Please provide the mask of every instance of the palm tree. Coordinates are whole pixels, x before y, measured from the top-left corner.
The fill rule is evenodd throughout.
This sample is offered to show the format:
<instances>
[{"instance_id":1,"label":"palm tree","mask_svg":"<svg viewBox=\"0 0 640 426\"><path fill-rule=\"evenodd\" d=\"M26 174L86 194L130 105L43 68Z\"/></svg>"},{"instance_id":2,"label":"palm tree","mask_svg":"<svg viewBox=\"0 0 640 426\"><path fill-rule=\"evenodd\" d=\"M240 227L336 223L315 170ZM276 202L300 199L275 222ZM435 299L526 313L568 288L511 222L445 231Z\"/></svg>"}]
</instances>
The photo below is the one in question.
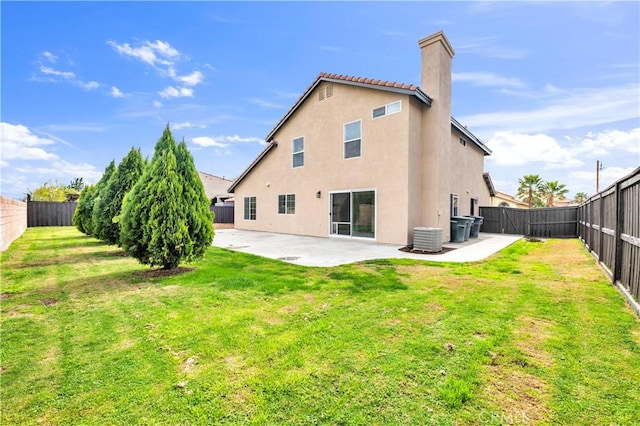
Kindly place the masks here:
<instances>
[{"instance_id":1,"label":"palm tree","mask_svg":"<svg viewBox=\"0 0 640 426\"><path fill-rule=\"evenodd\" d=\"M583 192L579 192L575 194L574 201L577 204L581 204L587 200L588 198L588 197L587 193Z\"/></svg>"},{"instance_id":2,"label":"palm tree","mask_svg":"<svg viewBox=\"0 0 640 426\"><path fill-rule=\"evenodd\" d=\"M554 207L556 201L565 199L565 194L569 191L564 184L559 184L558 181L552 181L541 184L540 188L540 194L544 199L547 207Z\"/></svg>"},{"instance_id":3,"label":"palm tree","mask_svg":"<svg viewBox=\"0 0 640 426\"><path fill-rule=\"evenodd\" d=\"M544 183L538 175L525 175L524 177L518 180L519 186L518 190L516 195L531 208L542 204L540 197L540 186Z\"/></svg>"}]
</instances>

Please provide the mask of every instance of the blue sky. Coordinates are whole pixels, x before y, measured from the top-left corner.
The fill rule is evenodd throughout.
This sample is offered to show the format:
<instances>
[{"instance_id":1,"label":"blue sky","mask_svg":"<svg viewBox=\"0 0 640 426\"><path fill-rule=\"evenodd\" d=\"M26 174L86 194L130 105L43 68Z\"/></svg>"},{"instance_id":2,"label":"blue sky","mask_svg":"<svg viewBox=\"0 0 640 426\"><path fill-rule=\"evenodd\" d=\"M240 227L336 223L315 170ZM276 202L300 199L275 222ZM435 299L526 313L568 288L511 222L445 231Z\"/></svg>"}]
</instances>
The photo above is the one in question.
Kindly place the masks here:
<instances>
[{"instance_id":1,"label":"blue sky","mask_svg":"<svg viewBox=\"0 0 640 426\"><path fill-rule=\"evenodd\" d=\"M595 160L602 160L601 189L640 165L640 2L276 2L59 2L1 2L1 137L2 195L18 198L51 178L66 184L76 176L95 183L110 160L120 161L133 145L149 156L168 121L177 140L186 139L199 170L224 177L237 177L264 147L264 137L321 71L416 84L420 84L420 51L416 41L439 30L444 30L456 52L453 62L453 115L494 150L484 163L499 191L515 193L518 178L530 173L566 184L572 192L595 193Z\"/></svg>"}]
</instances>

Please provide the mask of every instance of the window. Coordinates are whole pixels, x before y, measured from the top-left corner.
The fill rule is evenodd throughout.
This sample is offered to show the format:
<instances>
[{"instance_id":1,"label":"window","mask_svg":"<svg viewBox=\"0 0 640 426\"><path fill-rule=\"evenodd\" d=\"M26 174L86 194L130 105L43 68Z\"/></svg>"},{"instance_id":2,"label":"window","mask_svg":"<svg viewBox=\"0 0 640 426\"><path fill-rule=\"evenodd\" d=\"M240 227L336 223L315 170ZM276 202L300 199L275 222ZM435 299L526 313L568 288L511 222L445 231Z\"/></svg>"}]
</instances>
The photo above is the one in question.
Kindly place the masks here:
<instances>
[{"instance_id":1,"label":"window","mask_svg":"<svg viewBox=\"0 0 640 426\"><path fill-rule=\"evenodd\" d=\"M462 146L466 146L466 140L464 138L460 138L459 141Z\"/></svg>"},{"instance_id":2,"label":"window","mask_svg":"<svg viewBox=\"0 0 640 426\"><path fill-rule=\"evenodd\" d=\"M459 210L459 198L458 194L451 194L450 203L450 210L451 216L458 216Z\"/></svg>"},{"instance_id":3,"label":"window","mask_svg":"<svg viewBox=\"0 0 640 426\"><path fill-rule=\"evenodd\" d=\"M375 119L383 116L392 114L400 112L402 106L401 101L396 101L391 103L390 103L380 107L373 109L372 118Z\"/></svg>"},{"instance_id":4,"label":"window","mask_svg":"<svg viewBox=\"0 0 640 426\"><path fill-rule=\"evenodd\" d=\"M278 214L295 214L295 194L286 194L284 195L278 195Z\"/></svg>"},{"instance_id":5,"label":"window","mask_svg":"<svg viewBox=\"0 0 640 426\"><path fill-rule=\"evenodd\" d=\"M244 197L244 219L247 220L256 220L256 198L257 197L254 196L250 197Z\"/></svg>"},{"instance_id":6,"label":"window","mask_svg":"<svg viewBox=\"0 0 640 426\"><path fill-rule=\"evenodd\" d=\"M361 156L361 119L353 122L345 124L344 127L344 159L350 158L359 157Z\"/></svg>"},{"instance_id":7,"label":"window","mask_svg":"<svg viewBox=\"0 0 640 426\"><path fill-rule=\"evenodd\" d=\"M300 137L293 140L292 144L293 158L293 166L294 168L298 167L302 167L304 164L304 137Z\"/></svg>"}]
</instances>

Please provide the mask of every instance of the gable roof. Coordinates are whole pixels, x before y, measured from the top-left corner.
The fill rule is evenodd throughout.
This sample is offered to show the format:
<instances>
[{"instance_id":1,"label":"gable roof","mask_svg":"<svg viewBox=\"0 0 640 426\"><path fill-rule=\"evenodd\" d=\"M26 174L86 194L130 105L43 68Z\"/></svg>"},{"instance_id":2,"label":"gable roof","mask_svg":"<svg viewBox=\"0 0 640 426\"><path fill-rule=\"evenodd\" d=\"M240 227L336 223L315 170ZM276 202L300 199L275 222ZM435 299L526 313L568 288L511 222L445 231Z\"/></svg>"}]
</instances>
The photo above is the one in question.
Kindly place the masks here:
<instances>
[{"instance_id":1,"label":"gable roof","mask_svg":"<svg viewBox=\"0 0 640 426\"><path fill-rule=\"evenodd\" d=\"M405 83L401 83L367 78L321 72L311 85L310 85L267 135L265 139L269 144L235 181L228 190L232 194L236 187L246 176L268 153L272 149L277 146L277 142L272 140L275 134L295 112L299 107L309 96L317 86L323 82L331 82L380 90L403 94L415 97L418 100L428 106L431 106L432 99L420 89L417 85ZM452 127L456 129L482 150L486 156L492 153L485 144L451 116Z\"/></svg>"},{"instance_id":2,"label":"gable roof","mask_svg":"<svg viewBox=\"0 0 640 426\"><path fill-rule=\"evenodd\" d=\"M198 174L203 184L207 198L211 200L215 197L221 198L228 198L232 196L228 191L229 185L233 184L233 181L225 178L224 177L220 177L199 171Z\"/></svg>"}]
</instances>

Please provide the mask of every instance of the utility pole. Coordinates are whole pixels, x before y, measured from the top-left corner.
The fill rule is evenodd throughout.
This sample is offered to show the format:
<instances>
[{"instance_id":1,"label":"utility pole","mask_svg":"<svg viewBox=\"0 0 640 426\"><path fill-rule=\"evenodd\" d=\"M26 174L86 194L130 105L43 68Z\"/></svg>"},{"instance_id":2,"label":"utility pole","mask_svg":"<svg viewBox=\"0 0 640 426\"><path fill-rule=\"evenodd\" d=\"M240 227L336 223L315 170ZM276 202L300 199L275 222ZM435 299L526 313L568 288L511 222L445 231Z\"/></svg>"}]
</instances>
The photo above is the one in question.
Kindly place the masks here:
<instances>
[{"instance_id":1,"label":"utility pole","mask_svg":"<svg viewBox=\"0 0 640 426\"><path fill-rule=\"evenodd\" d=\"M600 170L602 170L604 168L602 164L599 160L597 160L596 167L596 194L599 193L599 178Z\"/></svg>"}]
</instances>

